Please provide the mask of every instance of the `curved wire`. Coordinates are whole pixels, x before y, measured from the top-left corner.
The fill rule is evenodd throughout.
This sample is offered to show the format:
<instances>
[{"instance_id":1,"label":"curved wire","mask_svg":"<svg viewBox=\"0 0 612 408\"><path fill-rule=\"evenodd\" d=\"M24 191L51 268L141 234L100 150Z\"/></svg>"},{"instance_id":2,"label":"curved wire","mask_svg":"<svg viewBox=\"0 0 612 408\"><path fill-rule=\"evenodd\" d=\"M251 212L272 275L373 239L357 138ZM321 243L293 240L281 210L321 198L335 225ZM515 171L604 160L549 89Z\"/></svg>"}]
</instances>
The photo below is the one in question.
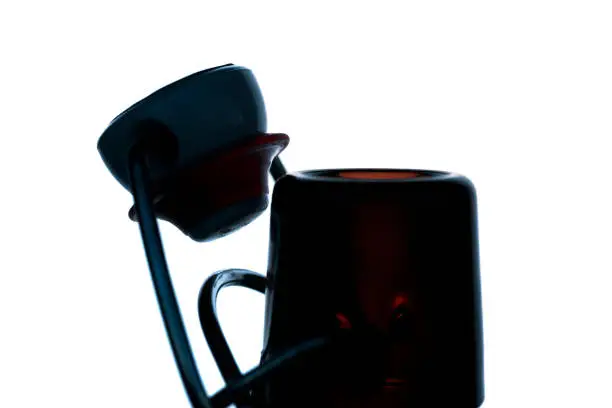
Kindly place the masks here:
<instances>
[{"instance_id":1,"label":"curved wire","mask_svg":"<svg viewBox=\"0 0 612 408\"><path fill-rule=\"evenodd\" d=\"M248 288L264 294L266 287L266 278L263 276L251 271L243 269L228 269L216 273L210 276L200 290L198 301L198 312L201 327L212 354L225 382L229 384L233 381L243 376L232 354L229 346L223 334L217 317L216 308L216 301L221 288L232 286L240 286Z\"/></svg>"},{"instance_id":2,"label":"curved wire","mask_svg":"<svg viewBox=\"0 0 612 408\"><path fill-rule=\"evenodd\" d=\"M265 293L267 280L264 276L245 269L227 269L216 273L210 276L202 287L198 298L198 310L201 327L210 349L226 383L226 387L211 397L212 404L216 408L222 408L234 403L238 408L256 405L257 395L250 394L255 388L261 385L273 375L278 375L283 369L288 369L297 361L331 346L336 339L330 336L307 340L280 353L244 374L241 373L224 336L216 315L216 300L221 289L232 286L239 286L249 288L261 293Z\"/></svg>"},{"instance_id":3,"label":"curved wire","mask_svg":"<svg viewBox=\"0 0 612 408\"><path fill-rule=\"evenodd\" d=\"M143 243L159 306L178 369L189 399L194 408L212 408L213 406L207 395L197 368L182 319L170 277L157 222L153 209L146 160L146 155L144 151L137 148L130 153L129 166L130 182Z\"/></svg>"},{"instance_id":4,"label":"curved wire","mask_svg":"<svg viewBox=\"0 0 612 408\"><path fill-rule=\"evenodd\" d=\"M265 292L265 278L255 273L244 270L231 270L223 271L211 277L201 292L199 307L202 327L212 337L206 336L209 343L225 349L223 355L225 359L216 360L228 385L210 399L207 395L194 359L171 280L157 221L154 213L148 175L147 156L145 149L133 148L129 158L129 170L131 190L134 198L134 207L136 212L144 248L160 310L179 373L191 404L196 408L222 408L240 400L244 401L252 389L296 360L321 350L332 343L330 338L319 338L306 341L266 362L243 375L239 370L220 328L216 316L214 303L221 288L233 285L245 286L263 293ZM275 178L284 176L284 168L277 163Z\"/></svg>"},{"instance_id":5,"label":"curved wire","mask_svg":"<svg viewBox=\"0 0 612 408\"><path fill-rule=\"evenodd\" d=\"M247 395L254 388L264 383L273 375L277 375L285 369L289 369L295 362L301 359L306 358L314 353L320 352L325 348L332 345L332 339L328 336L305 341L276 356L272 359L261 364L230 384L211 397L212 404L216 408L224 408Z\"/></svg>"},{"instance_id":6,"label":"curved wire","mask_svg":"<svg viewBox=\"0 0 612 408\"><path fill-rule=\"evenodd\" d=\"M282 177L287 174L287 171L284 165L278 156L273 159L273 160L271 164L270 171L271 174L274 180L277 181Z\"/></svg>"}]
</instances>

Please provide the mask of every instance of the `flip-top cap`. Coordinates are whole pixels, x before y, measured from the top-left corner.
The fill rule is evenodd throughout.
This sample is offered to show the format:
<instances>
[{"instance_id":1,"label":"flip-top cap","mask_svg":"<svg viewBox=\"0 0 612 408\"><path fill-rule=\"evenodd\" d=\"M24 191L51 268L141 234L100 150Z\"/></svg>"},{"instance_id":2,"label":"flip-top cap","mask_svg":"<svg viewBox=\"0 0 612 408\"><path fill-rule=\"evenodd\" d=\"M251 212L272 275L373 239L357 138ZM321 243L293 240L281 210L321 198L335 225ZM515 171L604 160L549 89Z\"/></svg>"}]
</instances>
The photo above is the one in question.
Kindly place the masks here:
<instances>
[{"instance_id":1,"label":"flip-top cap","mask_svg":"<svg viewBox=\"0 0 612 408\"><path fill-rule=\"evenodd\" d=\"M266 131L266 113L262 94L253 74L249 69L231 64L227 64L198 72L183 78L160 89L128 108L114 119L103 133L98 142L98 149L106 165L118 181L129 190L128 157L131 149L140 136L135 130L143 120L154 120L165 125L176 138L178 148L175 167L182 168L192 165L204 156L229 148ZM152 174L153 179L162 175Z\"/></svg>"},{"instance_id":2,"label":"flip-top cap","mask_svg":"<svg viewBox=\"0 0 612 408\"><path fill-rule=\"evenodd\" d=\"M268 173L272 160L289 143L286 134L266 134L266 113L262 94L254 76L248 68L228 64L195 73L162 88L130 107L114 119L103 133L98 142L98 149L104 162L114 176L126 189L130 190L129 161L131 150L138 144L146 144L148 138L159 148L172 149L172 165L149 167L155 212L158 217L170 221L190 237L198 241L204 241L220 237L252 221L268 206ZM164 145L153 139L159 136L159 131L171 139L171 143ZM138 217L132 209L130 216L134 221Z\"/></svg>"}]
</instances>

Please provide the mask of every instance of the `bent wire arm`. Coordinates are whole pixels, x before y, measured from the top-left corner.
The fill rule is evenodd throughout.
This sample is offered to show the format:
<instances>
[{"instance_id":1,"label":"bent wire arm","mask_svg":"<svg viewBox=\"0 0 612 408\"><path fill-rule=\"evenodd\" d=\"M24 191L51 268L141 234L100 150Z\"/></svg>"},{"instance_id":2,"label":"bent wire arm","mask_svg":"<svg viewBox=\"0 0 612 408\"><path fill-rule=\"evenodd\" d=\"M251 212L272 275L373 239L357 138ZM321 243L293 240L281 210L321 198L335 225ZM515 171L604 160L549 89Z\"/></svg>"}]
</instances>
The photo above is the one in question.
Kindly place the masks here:
<instances>
[{"instance_id":1,"label":"bent wire arm","mask_svg":"<svg viewBox=\"0 0 612 408\"><path fill-rule=\"evenodd\" d=\"M254 388L260 386L268 380L274 375L278 375L284 370L291 368L293 364L306 359L311 356L324 350L332 345L332 340L328 337L318 337L304 342L285 351L274 358L261 364L243 375L243 376L229 384L211 397L214 408L224 408L247 395Z\"/></svg>"},{"instance_id":2,"label":"bent wire arm","mask_svg":"<svg viewBox=\"0 0 612 408\"><path fill-rule=\"evenodd\" d=\"M166 330L181 378L192 406L196 408L213 408L212 404L206 393L193 356L169 273L157 221L153 210L147 164L147 153L142 147L136 147L131 150L129 161L129 173L132 192L144 247L154 287Z\"/></svg>"},{"instance_id":3,"label":"bent wire arm","mask_svg":"<svg viewBox=\"0 0 612 408\"><path fill-rule=\"evenodd\" d=\"M250 399L248 395L252 389L301 358L322 350L331 344L331 338L315 338L289 349L285 352L244 374L240 372L217 322L214 303L220 288L235 285L246 286L261 293L265 293L265 278L252 272L244 270L227 270L222 274L214 275L208 284L204 288L199 305L201 323L210 346L217 351L220 346L223 351L219 356L214 353L226 381L227 385L210 399L207 394L195 362L173 287L153 206L149 173L148 160L152 158L144 145L137 145L130 153L128 162L130 185L144 248L161 314L179 373L191 405L196 408L221 408L240 401L240 406ZM278 159L273 171L275 180L281 178L287 171ZM203 300L208 298L213 302L207 303Z\"/></svg>"},{"instance_id":4,"label":"bent wire arm","mask_svg":"<svg viewBox=\"0 0 612 408\"><path fill-rule=\"evenodd\" d=\"M274 180L277 181L282 177L287 174L287 171L284 165L278 156L271 162L270 172Z\"/></svg>"},{"instance_id":5,"label":"bent wire arm","mask_svg":"<svg viewBox=\"0 0 612 408\"><path fill-rule=\"evenodd\" d=\"M241 373L224 336L216 314L216 300L221 289L232 286L239 286L251 289L264 294L268 283L265 277L249 270L241 269L228 269L215 273L209 277L201 289L198 301L198 311L202 330L227 386L211 397L214 408L223 408L234 402L238 408L258 406L258 395L253 394L254 389L262 385L273 376L279 375L283 370L289 369L297 362L306 359L331 347L334 341L338 342L338 337L315 337L289 348L244 374Z\"/></svg>"},{"instance_id":6,"label":"bent wire arm","mask_svg":"<svg viewBox=\"0 0 612 408\"><path fill-rule=\"evenodd\" d=\"M201 327L205 336L217 365L226 383L229 383L243 376L230 350L230 348L222 332L216 313L216 300L221 289L230 286L239 286L248 288L264 294L266 287L266 278L252 271L241 269L230 269L215 273L209 277L201 289L198 301L198 311Z\"/></svg>"}]
</instances>

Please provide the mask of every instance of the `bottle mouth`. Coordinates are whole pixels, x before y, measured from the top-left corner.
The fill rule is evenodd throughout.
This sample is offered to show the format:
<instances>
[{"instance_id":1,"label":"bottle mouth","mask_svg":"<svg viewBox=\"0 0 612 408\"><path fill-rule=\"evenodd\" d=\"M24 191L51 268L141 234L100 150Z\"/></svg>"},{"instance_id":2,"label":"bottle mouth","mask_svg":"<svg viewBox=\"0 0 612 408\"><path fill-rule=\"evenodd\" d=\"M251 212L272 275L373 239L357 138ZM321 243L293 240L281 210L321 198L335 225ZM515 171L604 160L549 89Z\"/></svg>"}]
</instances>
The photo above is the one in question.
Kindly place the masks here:
<instances>
[{"instance_id":1,"label":"bottle mouth","mask_svg":"<svg viewBox=\"0 0 612 408\"><path fill-rule=\"evenodd\" d=\"M416 180L437 179L452 176L452 173L440 171L409 169L356 169L333 169L313 170L298 172L298 177L310 179L345 181L399 181Z\"/></svg>"},{"instance_id":2,"label":"bottle mouth","mask_svg":"<svg viewBox=\"0 0 612 408\"><path fill-rule=\"evenodd\" d=\"M385 171L351 170L345 171L340 171L335 175L340 178L352 179L365 180L388 179L408 179L420 177L424 176L423 172L409 171L395 171L391 170Z\"/></svg>"}]
</instances>

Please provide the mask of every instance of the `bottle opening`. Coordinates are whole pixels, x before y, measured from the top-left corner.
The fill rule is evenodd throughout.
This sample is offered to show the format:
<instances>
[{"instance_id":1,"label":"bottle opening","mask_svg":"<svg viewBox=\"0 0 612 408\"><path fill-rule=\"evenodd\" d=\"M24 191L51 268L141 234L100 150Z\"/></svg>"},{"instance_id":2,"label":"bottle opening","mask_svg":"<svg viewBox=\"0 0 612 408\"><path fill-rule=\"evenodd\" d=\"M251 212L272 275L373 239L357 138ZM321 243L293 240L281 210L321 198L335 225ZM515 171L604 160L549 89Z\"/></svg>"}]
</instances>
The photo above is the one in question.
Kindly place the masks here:
<instances>
[{"instance_id":1,"label":"bottle opening","mask_svg":"<svg viewBox=\"0 0 612 408\"><path fill-rule=\"evenodd\" d=\"M337 176L341 178L352 179L370 180L381 179L409 179L414 178L426 176L423 172L409 171L374 171L352 170L347 171L341 171L337 173Z\"/></svg>"},{"instance_id":2,"label":"bottle opening","mask_svg":"<svg viewBox=\"0 0 612 408\"><path fill-rule=\"evenodd\" d=\"M435 179L449 177L453 174L441 171L408 169L382 169L360 168L352 169L336 169L314 170L301 171L294 173L297 178L322 181L339 182L345 181L363 182L388 181L390 182L399 181Z\"/></svg>"}]
</instances>

